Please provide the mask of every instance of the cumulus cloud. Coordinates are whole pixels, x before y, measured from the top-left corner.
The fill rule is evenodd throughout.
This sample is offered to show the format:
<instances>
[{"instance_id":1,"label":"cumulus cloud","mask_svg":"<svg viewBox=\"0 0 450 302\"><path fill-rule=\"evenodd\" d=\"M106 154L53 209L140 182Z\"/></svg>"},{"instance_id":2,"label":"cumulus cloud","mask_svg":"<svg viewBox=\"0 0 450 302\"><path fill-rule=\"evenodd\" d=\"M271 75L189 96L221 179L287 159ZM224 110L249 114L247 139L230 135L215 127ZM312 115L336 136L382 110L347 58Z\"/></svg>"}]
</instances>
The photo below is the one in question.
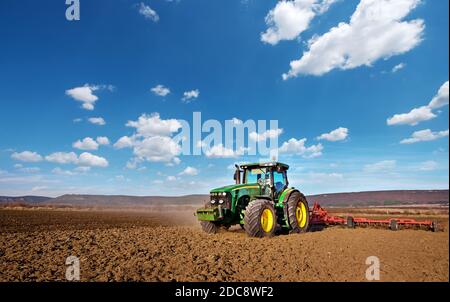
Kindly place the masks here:
<instances>
[{"instance_id":1,"label":"cumulus cloud","mask_svg":"<svg viewBox=\"0 0 450 302\"><path fill-rule=\"evenodd\" d=\"M387 125L401 125L405 124L414 126L420 122L432 119L438 116L432 112L432 110L440 108L449 104L449 83L447 80L440 88L435 96L431 100L428 105L417 108L412 109L409 113L397 114L387 119Z\"/></svg>"},{"instance_id":2,"label":"cumulus cloud","mask_svg":"<svg viewBox=\"0 0 450 302\"><path fill-rule=\"evenodd\" d=\"M106 167L108 166L108 162L105 158L98 156L92 154L87 152L81 153L78 159L78 165L82 166L101 167Z\"/></svg>"},{"instance_id":3,"label":"cumulus cloud","mask_svg":"<svg viewBox=\"0 0 450 302\"><path fill-rule=\"evenodd\" d=\"M94 85L86 84L81 87L77 87L70 89L66 90L66 94L76 100L82 103L82 108L90 111L94 110L95 103L99 98L93 93L96 91L106 89L111 91L115 88L111 85Z\"/></svg>"},{"instance_id":4,"label":"cumulus cloud","mask_svg":"<svg viewBox=\"0 0 450 302\"><path fill-rule=\"evenodd\" d=\"M268 29L263 33L261 33L261 41L273 45L275 45L282 40L291 40L295 39L303 32L308 29L311 21L316 15L326 12L332 3L336 2L336 0L325 0L321 1L317 0L302 0L286 1L278 1L274 9L270 10L265 19Z\"/></svg>"},{"instance_id":5,"label":"cumulus cloud","mask_svg":"<svg viewBox=\"0 0 450 302\"><path fill-rule=\"evenodd\" d=\"M318 144L309 146L309 147L305 146L307 139L305 138L298 140L292 137L291 139L283 143L281 147L278 149L279 153L291 154L300 155L305 158L313 158L318 157L322 155L323 148L322 144Z\"/></svg>"},{"instance_id":6,"label":"cumulus cloud","mask_svg":"<svg viewBox=\"0 0 450 302\"><path fill-rule=\"evenodd\" d=\"M72 152L55 152L45 157L46 161L53 162L51 163L66 164L76 164L78 160L78 157L76 153Z\"/></svg>"},{"instance_id":7,"label":"cumulus cloud","mask_svg":"<svg viewBox=\"0 0 450 302\"><path fill-rule=\"evenodd\" d=\"M109 138L104 136L100 136L96 138L96 142L100 145L109 145L110 143L109 139L107 139Z\"/></svg>"},{"instance_id":8,"label":"cumulus cloud","mask_svg":"<svg viewBox=\"0 0 450 302\"><path fill-rule=\"evenodd\" d=\"M154 22L158 22L159 20L159 16L155 10L154 10L149 6L141 2L138 6L138 12L147 19L152 21Z\"/></svg>"},{"instance_id":9,"label":"cumulus cloud","mask_svg":"<svg viewBox=\"0 0 450 302\"><path fill-rule=\"evenodd\" d=\"M134 155L138 157L152 162L170 162L175 157L181 153L181 146L177 143L170 137L166 136L155 136L151 137L147 137L142 140L136 140L133 145L133 149Z\"/></svg>"},{"instance_id":10,"label":"cumulus cloud","mask_svg":"<svg viewBox=\"0 0 450 302\"><path fill-rule=\"evenodd\" d=\"M11 158L19 161L28 162L39 162L43 160L42 156L39 154L35 152L29 151L25 151L21 152L14 152L11 156Z\"/></svg>"},{"instance_id":11,"label":"cumulus cloud","mask_svg":"<svg viewBox=\"0 0 450 302\"><path fill-rule=\"evenodd\" d=\"M88 120L90 123L102 126L106 124L105 120L101 117L91 117L93 118L89 118Z\"/></svg>"},{"instance_id":12,"label":"cumulus cloud","mask_svg":"<svg viewBox=\"0 0 450 302\"><path fill-rule=\"evenodd\" d=\"M170 89L162 85L158 85L152 88L151 89L151 93L152 91L155 95L163 97L169 94L170 94Z\"/></svg>"},{"instance_id":13,"label":"cumulus cloud","mask_svg":"<svg viewBox=\"0 0 450 302\"><path fill-rule=\"evenodd\" d=\"M411 144L421 142L431 141L439 139L439 138L448 137L449 133L449 130L434 132L429 129L424 129L426 130L422 130L414 132L410 138L403 139L400 143L403 144Z\"/></svg>"},{"instance_id":14,"label":"cumulus cloud","mask_svg":"<svg viewBox=\"0 0 450 302\"><path fill-rule=\"evenodd\" d=\"M198 175L199 172L198 169L197 169L193 167L190 166L186 167L183 171L178 174L181 175L186 175L193 176Z\"/></svg>"},{"instance_id":15,"label":"cumulus cloud","mask_svg":"<svg viewBox=\"0 0 450 302\"><path fill-rule=\"evenodd\" d=\"M192 102L192 100L198 98L200 94L200 91L198 89L194 89L196 90L187 91L183 93L183 99L182 97L183 102L188 103Z\"/></svg>"},{"instance_id":16,"label":"cumulus cloud","mask_svg":"<svg viewBox=\"0 0 450 302\"><path fill-rule=\"evenodd\" d=\"M99 144L93 139L89 137L87 137L82 140L78 140L72 144L73 147L77 149L84 150L97 150L99 146Z\"/></svg>"},{"instance_id":17,"label":"cumulus cloud","mask_svg":"<svg viewBox=\"0 0 450 302\"><path fill-rule=\"evenodd\" d=\"M268 139L276 138L283 133L283 129L269 129L262 133L253 132L249 133L249 137L251 140L258 141L258 142L265 141Z\"/></svg>"},{"instance_id":18,"label":"cumulus cloud","mask_svg":"<svg viewBox=\"0 0 450 302\"><path fill-rule=\"evenodd\" d=\"M390 172L396 168L396 161L394 160L385 160L371 164L368 164L364 166L364 171L367 172L371 173L382 172Z\"/></svg>"},{"instance_id":19,"label":"cumulus cloud","mask_svg":"<svg viewBox=\"0 0 450 302\"><path fill-rule=\"evenodd\" d=\"M361 0L351 18L349 23L342 22L321 36L315 36L308 41L308 50L304 52L301 58L290 62L290 70L282 76L284 80L298 76L299 74L320 76L337 68L344 70L351 69L364 65L370 66L379 59L387 58L407 52L415 47L421 42L425 26L423 20L419 19L408 21L401 21L422 1L418 0Z\"/></svg>"},{"instance_id":20,"label":"cumulus cloud","mask_svg":"<svg viewBox=\"0 0 450 302\"><path fill-rule=\"evenodd\" d=\"M165 120L161 119L159 113L154 113L150 115L143 114L139 117L137 121L127 121L129 122L125 125L136 129L138 135L145 137L158 136L167 136L171 135L179 130L182 126L178 120L174 119L169 119Z\"/></svg>"},{"instance_id":21,"label":"cumulus cloud","mask_svg":"<svg viewBox=\"0 0 450 302\"><path fill-rule=\"evenodd\" d=\"M412 125L412 126L416 125L420 122L432 119L436 117L436 116L431 110L428 106L423 106L421 107L412 109L410 112L401 114L396 114L393 116L387 119L387 124L390 125Z\"/></svg>"},{"instance_id":22,"label":"cumulus cloud","mask_svg":"<svg viewBox=\"0 0 450 302\"><path fill-rule=\"evenodd\" d=\"M134 140L133 138L126 136L122 136L122 137L118 139L116 143L112 146L114 146L114 148L121 149L126 148L130 148L133 146Z\"/></svg>"},{"instance_id":23,"label":"cumulus cloud","mask_svg":"<svg viewBox=\"0 0 450 302\"><path fill-rule=\"evenodd\" d=\"M348 136L348 128L347 128L340 127L328 133L325 133L316 138L319 140L325 140L334 142L337 141L345 140Z\"/></svg>"},{"instance_id":24,"label":"cumulus cloud","mask_svg":"<svg viewBox=\"0 0 450 302\"><path fill-rule=\"evenodd\" d=\"M88 152L83 153L78 156L75 152L55 152L45 157L46 160L53 163L64 164L73 164L86 167L108 167L108 162L105 158L98 156L92 154Z\"/></svg>"}]
</instances>

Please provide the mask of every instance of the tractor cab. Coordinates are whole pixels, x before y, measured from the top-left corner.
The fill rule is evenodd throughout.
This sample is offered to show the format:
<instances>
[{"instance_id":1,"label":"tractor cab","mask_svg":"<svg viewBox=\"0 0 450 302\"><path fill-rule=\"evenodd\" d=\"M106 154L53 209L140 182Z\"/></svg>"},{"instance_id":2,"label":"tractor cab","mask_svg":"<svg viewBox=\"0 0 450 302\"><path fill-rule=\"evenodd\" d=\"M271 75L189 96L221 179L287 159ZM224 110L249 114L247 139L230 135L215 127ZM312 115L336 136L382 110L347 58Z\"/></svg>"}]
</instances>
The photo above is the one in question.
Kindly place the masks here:
<instances>
[{"instance_id":1,"label":"tractor cab","mask_svg":"<svg viewBox=\"0 0 450 302\"><path fill-rule=\"evenodd\" d=\"M289 166L285 164L277 162L269 162L267 163L256 163L241 165L240 166L236 165L236 170L234 176L235 184L258 184L261 189L261 195L269 197L276 201L280 195L288 186L287 170L289 169Z\"/></svg>"}]
</instances>

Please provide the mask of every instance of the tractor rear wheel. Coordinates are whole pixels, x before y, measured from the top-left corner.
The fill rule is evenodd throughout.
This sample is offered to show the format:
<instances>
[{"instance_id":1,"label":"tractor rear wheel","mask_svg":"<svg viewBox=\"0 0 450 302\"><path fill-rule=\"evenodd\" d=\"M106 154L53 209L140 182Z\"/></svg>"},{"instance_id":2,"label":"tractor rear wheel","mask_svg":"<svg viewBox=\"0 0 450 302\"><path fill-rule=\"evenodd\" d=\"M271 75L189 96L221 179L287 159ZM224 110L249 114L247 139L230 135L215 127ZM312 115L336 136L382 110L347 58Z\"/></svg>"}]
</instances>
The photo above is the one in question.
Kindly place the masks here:
<instances>
[{"instance_id":1,"label":"tractor rear wheel","mask_svg":"<svg viewBox=\"0 0 450 302\"><path fill-rule=\"evenodd\" d=\"M307 201L303 194L295 190L289 197L287 202L289 223L292 233L302 233L307 231L309 224L309 209Z\"/></svg>"},{"instance_id":2,"label":"tractor rear wheel","mask_svg":"<svg viewBox=\"0 0 450 302\"><path fill-rule=\"evenodd\" d=\"M250 202L245 211L244 222L244 228L247 234L252 237L270 237L274 235L276 227L277 221L276 213L273 204L270 200L261 199L257 199L251 202Z\"/></svg>"},{"instance_id":3,"label":"tractor rear wheel","mask_svg":"<svg viewBox=\"0 0 450 302\"><path fill-rule=\"evenodd\" d=\"M219 228L214 222L208 221L201 221L200 223L202 228L204 232L211 234L213 234L217 233Z\"/></svg>"}]
</instances>

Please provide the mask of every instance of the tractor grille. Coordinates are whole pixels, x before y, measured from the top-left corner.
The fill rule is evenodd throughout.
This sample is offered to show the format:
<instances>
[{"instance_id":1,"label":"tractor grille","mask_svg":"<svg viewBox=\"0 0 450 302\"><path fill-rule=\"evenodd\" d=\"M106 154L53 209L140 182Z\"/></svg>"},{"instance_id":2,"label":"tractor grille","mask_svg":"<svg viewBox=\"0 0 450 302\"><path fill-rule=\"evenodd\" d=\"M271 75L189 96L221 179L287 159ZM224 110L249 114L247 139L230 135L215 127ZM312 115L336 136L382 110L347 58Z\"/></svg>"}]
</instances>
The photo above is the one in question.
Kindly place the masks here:
<instances>
[{"instance_id":1,"label":"tractor grille","mask_svg":"<svg viewBox=\"0 0 450 302\"><path fill-rule=\"evenodd\" d=\"M221 205L223 209L224 208L230 209L231 205L231 197L230 193L226 193L224 196L223 193L211 193L210 198L210 202L211 206L216 206ZM224 202L220 203L221 199Z\"/></svg>"}]
</instances>

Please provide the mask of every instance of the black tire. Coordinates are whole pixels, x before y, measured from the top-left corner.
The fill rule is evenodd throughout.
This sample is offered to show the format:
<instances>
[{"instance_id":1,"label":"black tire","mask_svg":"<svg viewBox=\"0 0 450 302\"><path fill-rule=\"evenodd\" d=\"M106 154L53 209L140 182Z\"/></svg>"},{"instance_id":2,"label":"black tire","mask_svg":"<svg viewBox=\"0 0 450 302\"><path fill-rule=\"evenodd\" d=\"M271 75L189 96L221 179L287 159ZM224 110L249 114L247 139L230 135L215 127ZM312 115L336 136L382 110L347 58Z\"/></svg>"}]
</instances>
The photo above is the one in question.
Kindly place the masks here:
<instances>
[{"instance_id":1,"label":"black tire","mask_svg":"<svg viewBox=\"0 0 450 302\"><path fill-rule=\"evenodd\" d=\"M309 209L307 201L304 195L297 191L292 192L289 197L287 202L288 212L289 225L290 225L292 234L293 233L303 233L307 231L309 226ZM303 203L306 208L306 222L304 226L300 226L297 219L296 214L297 207L299 203Z\"/></svg>"},{"instance_id":2,"label":"black tire","mask_svg":"<svg viewBox=\"0 0 450 302\"><path fill-rule=\"evenodd\" d=\"M354 219L352 216L348 216L347 219L347 227L350 228L355 228L355 224Z\"/></svg>"},{"instance_id":3,"label":"black tire","mask_svg":"<svg viewBox=\"0 0 450 302\"><path fill-rule=\"evenodd\" d=\"M390 222L390 229L393 231L397 231L399 228L397 221L398 220L392 219Z\"/></svg>"},{"instance_id":4,"label":"black tire","mask_svg":"<svg viewBox=\"0 0 450 302\"><path fill-rule=\"evenodd\" d=\"M264 237L272 237L275 233L277 223L277 219L275 210L273 205L271 201L263 199L257 199L251 202L250 202L245 211L244 222L244 229L248 236L261 238ZM271 211L273 220L273 224L271 229L267 232L263 229L261 221L261 217L265 209Z\"/></svg>"},{"instance_id":5,"label":"black tire","mask_svg":"<svg viewBox=\"0 0 450 302\"><path fill-rule=\"evenodd\" d=\"M205 232L209 234L213 234L217 233L219 228L215 223L208 221L201 221L200 223L203 230Z\"/></svg>"}]
</instances>

